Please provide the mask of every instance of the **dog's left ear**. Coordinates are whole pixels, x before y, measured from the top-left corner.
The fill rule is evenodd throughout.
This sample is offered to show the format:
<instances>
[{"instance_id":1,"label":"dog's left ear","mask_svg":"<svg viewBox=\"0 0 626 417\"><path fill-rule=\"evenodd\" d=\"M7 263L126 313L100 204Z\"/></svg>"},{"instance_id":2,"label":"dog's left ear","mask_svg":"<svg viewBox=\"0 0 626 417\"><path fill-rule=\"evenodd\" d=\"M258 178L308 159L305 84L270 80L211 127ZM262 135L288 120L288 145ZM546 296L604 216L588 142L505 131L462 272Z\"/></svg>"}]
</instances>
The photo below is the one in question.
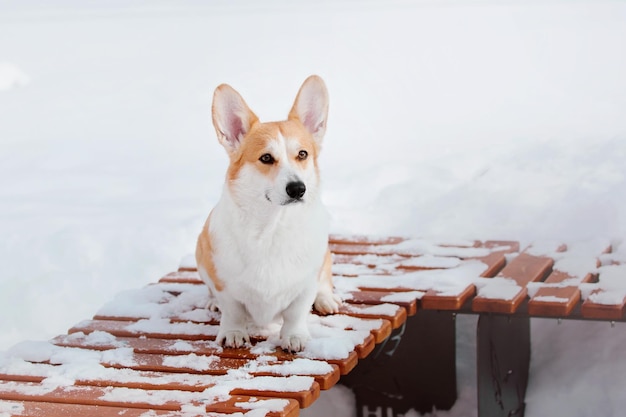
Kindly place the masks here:
<instances>
[{"instance_id":1,"label":"dog's left ear","mask_svg":"<svg viewBox=\"0 0 626 417\"><path fill-rule=\"evenodd\" d=\"M321 144L325 133L328 113L328 94L326 86L322 78L316 75L311 75L303 83L298 93L288 117L290 120L294 119L298 119L312 135L317 143Z\"/></svg>"}]
</instances>

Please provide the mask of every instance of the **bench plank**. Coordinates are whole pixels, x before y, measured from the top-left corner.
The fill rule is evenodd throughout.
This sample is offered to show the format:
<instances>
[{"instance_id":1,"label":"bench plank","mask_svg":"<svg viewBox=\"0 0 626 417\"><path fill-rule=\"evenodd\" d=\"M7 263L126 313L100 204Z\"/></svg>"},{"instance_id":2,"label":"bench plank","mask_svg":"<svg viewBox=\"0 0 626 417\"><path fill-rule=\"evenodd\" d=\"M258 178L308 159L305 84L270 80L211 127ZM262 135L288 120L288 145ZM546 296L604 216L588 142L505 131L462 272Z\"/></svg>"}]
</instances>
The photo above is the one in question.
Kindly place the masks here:
<instances>
[{"instance_id":1,"label":"bench plank","mask_svg":"<svg viewBox=\"0 0 626 417\"><path fill-rule=\"evenodd\" d=\"M290 389L290 385L296 384L301 387L307 377L277 377L267 376L262 379L266 385L279 386L284 389L280 391L264 388L255 387L251 380L234 381L229 377L222 378L201 374L191 374L148 371L135 371L128 368L120 369L107 369L105 373L98 369L86 370L81 371L81 377L73 383L78 386L119 387L153 390L167 390L200 392L223 383L231 387L229 395L259 396L277 398L290 398L297 401L302 409L309 406L320 396L320 385L311 378L306 389L300 390ZM59 374L63 372L60 366L37 363L30 363L28 375L21 373L0 372L0 380L20 382L40 383L52 375Z\"/></svg>"},{"instance_id":2,"label":"bench plank","mask_svg":"<svg viewBox=\"0 0 626 417\"><path fill-rule=\"evenodd\" d=\"M570 285L566 286L540 287L532 298L528 301L528 313L533 316L566 317L570 315L581 299L581 292L578 285ZM555 270L550 275L545 282L546 284L559 285L565 282L572 280L572 276L566 272ZM591 273L587 273L578 283L589 283L595 279L595 275Z\"/></svg>"},{"instance_id":3,"label":"bench plank","mask_svg":"<svg viewBox=\"0 0 626 417\"><path fill-rule=\"evenodd\" d=\"M168 390L153 390L126 388L84 386L76 385L64 387L50 387L44 384L30 382L0 381L0 400L27 402L29 401L55 403L142 409L173 411L183 411L184 407L194 406L200 408L207 412L219 412L229 414L248 411L247 405L260 401L270 401L273 399L235 395L225 400L215 399L207 403L207 395L203 393ZM269 417L297 417L299 409L298 401L290 399L281 399L279 404L275 401L267 403L273 407L268 413ZM280 410L275 409L280 404Z\"/></svg>"},{"instance_id":4,"label":"bench plank","mask_svg":"<svg viewBox=\"0 0 626 417\"><path fill-rule=\"evenodd\" d=\"M613 304L594 302L592 298L585 300L582 305L581 313L584 318L604 320L619 320L623 319L626 311L626 297L622 296ZM609 293L611 292L600 289L592 291L592 295L600 295Z\"/></svg>"},{"instance_id":5,"label":"bench plank","mask_svg":"<svg viewBox=\"0 0 626 417\"><path fill-rule=\"evenodd\" d=\"M626 264L622 264L618 261L612 261L609 265L604 265L599 268L598 283L591 286L591 291L582 305L581 313L584 318L607 320L623 320L626 309Z\"/></svg>"},{"instance_id":6,"label":"bench plank","mask_svg":"<svg viewBox=\"0 0 626 417\"><path fill-rule=\"evenodd\" d=\"M390 322L392 329L397 329L407 320L407 313L405 309L394 304L388 303L382 303L377 305L344 304L340 306L339 313L348 315L353 317L369 319L384 319ZM387 335L383 340L386 339Z\"/></svg>"},{"instance_id":7,"label":"bench plank","mask_svg":"<svg viewBox=\"0 0 626 417\"><path fill-rule=\"evenodd\" d=\"M528 292L526 285L530 282L540 281L550 272L554 262L552 258L532 255L526 252L522 252L516 257L493 279L493 283L488 282L479 292L472 302L472 310L476 312L506 313L510 314L515 313L527 296Z\"/></svg>"},{"instance_id":8,"label":"bench plank","mask_svg":"<svg viewBox=\"0 0 626 417\"><path fill-rule=\"evenodd\" d=\"M159 283L177 283L190 284L205 285L204 281L200 278L199 274L196 269L180 269L177 271L169 273L158 280Z\"/></svg>"},{"instance_id":9,"label":"bench plank","mask_svg":"<svg viewBox=\"0 0 626 417\"><path fill-rule=\"evenodd\" d=\"M363 290L361 291L352 291L342 294L344 302L355 304L376 305L388 303L395 304L405 309L408 316L413 316L417 311L417 299L423 296L423 292L413 291L398 292L388 291L383 291Z\"/></svg>"},{"instance_id":10,"label":"bench plank","mask_svg":"<svg viewBox=\"0 0 626 417\"><path fill-rule=\"evenodd\" d=\"M445 295L432 289L427 291L421 299L421 307L425 309L440 310L458 310L476 294L476 288L474 284L469 284L461 291L456 295ZM506 251L494 252L488 255L476 258L487 266L485 271L479 276L483 277L492 277L498 273L506 264L505 254L509 251L518 247L514 245L510 245Z\"/></svg>"},{"instance_id":11,"label":"bench plank","mask_svg":"<svg viewBox=\"0 0 626 417\"><path fill-rule=\"evenodd\" d=\"M52 340L52 343L58 346L79 348L95 350L111 350L120 347L127 347L133 349L134 353L172 355L184 355L193 354L209 356L214 355L227 358L254 360L261 355L275 357L277 361L288 361L296 359L299 355L286 352L279 348L274 349L270 352L264 350L260 353L255 353L249 348L234 348L224 349L216 343L212 343L208 341L188 341L146 338L130 338L120 337L109 343L94 342L85 337L59 336ZM322 360L338 367L342 376L355 368L359 358L355 351L351 351L345 358L333 359L316 357L310 358L316 360Z\"/></svg>"},{"instance_id":12,"label":"bench plank","mask_svg":"<svg viewBox=\"0 0 626 417\"><path fill-rule=\"evenodd\" d=\"M9 415L19 417L90 417L94 416L103 417L145 417L149 411L151 416L160 417L201 417L205 414L196 414L159 410L102 406L95 406L75 404L69 404L35 401L21 402L13 401L4 401L3 405L3 409L11 410ZM226 416L229 414L221 414L221 416Z\"/></svg>"}]
</instances>

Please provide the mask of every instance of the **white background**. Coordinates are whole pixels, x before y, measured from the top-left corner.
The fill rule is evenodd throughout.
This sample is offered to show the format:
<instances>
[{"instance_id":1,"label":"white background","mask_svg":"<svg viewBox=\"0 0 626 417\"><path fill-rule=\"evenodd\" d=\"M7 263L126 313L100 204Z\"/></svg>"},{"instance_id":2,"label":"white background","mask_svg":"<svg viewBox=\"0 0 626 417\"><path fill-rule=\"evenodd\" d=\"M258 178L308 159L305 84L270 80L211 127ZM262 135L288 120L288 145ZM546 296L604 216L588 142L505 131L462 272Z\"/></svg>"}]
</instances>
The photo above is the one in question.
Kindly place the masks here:
<instances>
[{"instance_id":1,"label":"white background","mask_svg":"<svg viewBox=\"0 0 626 417\"><path fill-rule=\"evenodd\" d=\"M235 86L262 120L284 119L302 81L314 72L327 81L331 99L329 125L322 159L324 198L333 216L333 232L392 234L439 238L518 239L524 244L543 239L575 240L606 236L618 248L626 233L626 3L597 1L548 2L496 1L273 2L151 2L143 1L81 2L0 2L0 351L24 339L45 339L65 332L72 324L89 317L118 291L142 286L175 269L181 256L192 252L203 220L220 194L227 158L215 138L209 113L212 90L223 81ZM624 326L620 324L541 321L533 321L533 353L526 415L620 416L626 408L626 362ZM459 402L451 412L436 415L475 416L473 319L462 319L459 331ZM325 415L335 405L334 415L350 415L350 394L339 389L326 394L308 414Z\"/></svg>"}]
</instances>

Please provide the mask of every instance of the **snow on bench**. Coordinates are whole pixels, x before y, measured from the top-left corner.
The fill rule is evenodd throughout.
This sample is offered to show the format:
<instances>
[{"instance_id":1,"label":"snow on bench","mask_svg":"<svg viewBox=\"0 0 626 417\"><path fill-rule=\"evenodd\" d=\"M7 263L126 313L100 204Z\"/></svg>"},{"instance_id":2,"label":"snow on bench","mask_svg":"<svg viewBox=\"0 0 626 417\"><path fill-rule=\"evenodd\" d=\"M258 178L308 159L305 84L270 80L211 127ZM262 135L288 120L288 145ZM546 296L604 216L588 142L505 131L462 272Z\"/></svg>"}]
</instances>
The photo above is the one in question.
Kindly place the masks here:
<instances>
[{"instance_id":1,"label":"snow on bench","mask_svg":"<svg viewBox=\"0 0 626 417\"><path fill-rule=\"evenodd\" d=\"M206 310L208 292L199 277L192 258L186 257L178 270L141 289L126 291L99 309L92 319L79 322L65 334L46 342L22 342L0 356L0 416L89 416L170 416L231 415L291 417L318 399L321 390L329 389L350 372L380 344L420 310L547 317L623 320L626 302L625 265L620 254L611 255L611 245L605 241L535 244L521 251L517 241L437 241L418 239L332 236L330 241L336 289L345 302L338 314L329 316L309 315L312 338L303 352L294 355L280 350L276 329L259 329L250 348L224 349L215 342L220 314Z\"/></svg>"}]
</instances>

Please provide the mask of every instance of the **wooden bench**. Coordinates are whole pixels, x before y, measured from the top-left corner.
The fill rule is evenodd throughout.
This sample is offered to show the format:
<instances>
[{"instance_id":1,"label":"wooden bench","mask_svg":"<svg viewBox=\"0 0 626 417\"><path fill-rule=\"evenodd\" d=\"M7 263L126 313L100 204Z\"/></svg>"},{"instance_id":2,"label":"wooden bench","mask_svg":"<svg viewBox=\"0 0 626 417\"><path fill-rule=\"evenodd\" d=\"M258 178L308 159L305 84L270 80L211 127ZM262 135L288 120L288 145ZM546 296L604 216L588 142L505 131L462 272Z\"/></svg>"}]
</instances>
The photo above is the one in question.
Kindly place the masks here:
<instances>
[{"instance_id":1,"label":"wooden bench","mask_svg":"<svg viewBox=\"0 0 626 417\"><path fill-rule=\"evenodd\" d=\"M220 315L204 309L207 292L192 264L182 264L180 269L141 289L123 293L99 310L93 319L80 322L63 335L48 342L24 342L0 357L0 416L196 416L207 415L294 416L317 399L321 392L341 381L355 391L358 416L392 417L413 409L422 412L450 408L456 399L455 315L478 314L477 344L478 406L480 416L523 415L530 354L530 317L623 321L626 298L610 281L617 268L608 243L599 241L584 244L532 246L521 251L518 242L503 241L469 242L436 242L417 239L332 236L331 240L336 288L346 302L337 316L310 316L309 324L313 338L303 353L293 355L276 348L276 336L259 334L250 349L223 349L214 342Z\"/></svg>"}]
</instances>

